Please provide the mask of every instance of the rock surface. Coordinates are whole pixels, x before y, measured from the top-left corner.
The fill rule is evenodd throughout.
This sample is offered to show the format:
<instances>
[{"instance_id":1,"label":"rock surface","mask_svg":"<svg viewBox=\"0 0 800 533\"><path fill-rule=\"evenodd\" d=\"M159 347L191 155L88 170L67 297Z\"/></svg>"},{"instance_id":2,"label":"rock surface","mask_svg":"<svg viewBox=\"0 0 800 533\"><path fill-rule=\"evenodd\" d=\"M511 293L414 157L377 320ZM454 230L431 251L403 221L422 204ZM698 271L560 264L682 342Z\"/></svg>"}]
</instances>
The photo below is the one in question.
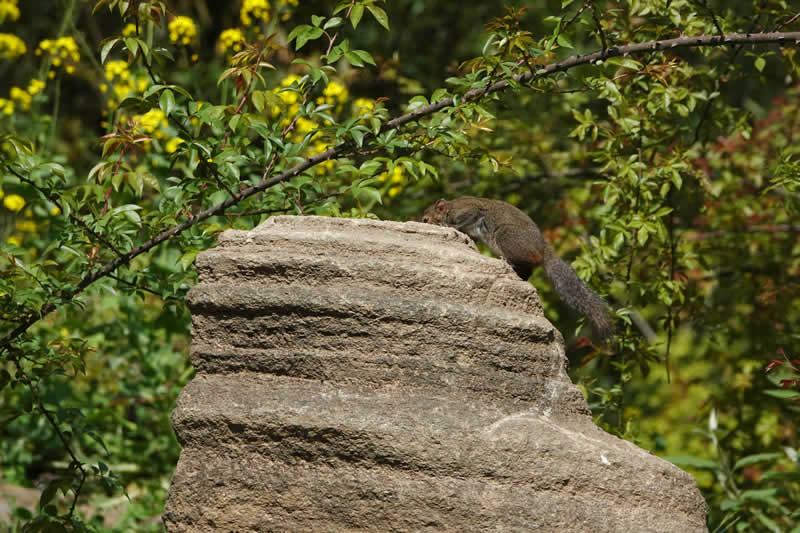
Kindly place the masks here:
<instances>
[{"instance_id":1,"label":"rock surface","mask_svg":"<svg viewBox=\"0 0 800 533\"><path fill-rule=\"evenodd\" d=\"M566 375L562 337L544 317L534 287L520 280L504 262L480 255L466 236L453 230L417 223L285 216L272 218L254 230L223 232L217 248L198 255L199 284L188 295L193 317L192 361L198 373L181 395L172 420L183 449L163 516L168 532L249 531L374 531L705 532L706 506L691 476L672 465L595 427L583 397Z\"/></svg>"}]
</instances>

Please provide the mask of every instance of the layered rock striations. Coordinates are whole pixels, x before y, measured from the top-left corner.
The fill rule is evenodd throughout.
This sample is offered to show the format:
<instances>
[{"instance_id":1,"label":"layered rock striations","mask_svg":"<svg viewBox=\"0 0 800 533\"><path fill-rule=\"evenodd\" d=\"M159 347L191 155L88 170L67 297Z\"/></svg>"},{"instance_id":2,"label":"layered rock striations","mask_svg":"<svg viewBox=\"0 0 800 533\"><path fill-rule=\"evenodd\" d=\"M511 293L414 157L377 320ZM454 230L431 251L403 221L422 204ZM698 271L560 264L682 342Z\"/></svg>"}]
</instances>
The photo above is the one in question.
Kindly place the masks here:
<instances>
[{"instance_id":1,"label":"layered rock striations","mask_svg":"<svg viewBox=\"0 0 800 533\"><path fill-rule=\"evenodd\" d=\"M163 517L169 532L246 531L387 531L705 532L706 506L691 476L672 465L595 427L584 399L566 375L562 337L544 317L535 288L519 279L504 262L480 255L467 237L453 230L417 223L285 216L272 218L254 230L223 232L217 248L198 255L199 284L188 295L193 318L192 362L198 373L180 396L172 421L183 448Z\"/></svg>"}]
</instances>

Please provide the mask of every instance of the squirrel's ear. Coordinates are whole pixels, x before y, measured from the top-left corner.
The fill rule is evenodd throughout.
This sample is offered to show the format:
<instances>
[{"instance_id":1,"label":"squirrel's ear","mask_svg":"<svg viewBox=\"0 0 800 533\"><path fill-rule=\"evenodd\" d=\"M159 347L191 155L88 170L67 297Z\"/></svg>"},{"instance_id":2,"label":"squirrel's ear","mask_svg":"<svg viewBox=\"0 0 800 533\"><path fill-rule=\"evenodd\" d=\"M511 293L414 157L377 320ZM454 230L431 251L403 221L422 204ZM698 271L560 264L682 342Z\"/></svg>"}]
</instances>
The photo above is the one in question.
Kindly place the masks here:
<instances>
[{"instance_id":1,"label":"squirrel's ear","mask_svg":"<svg viewBox=\"0 0 800 533\"><path fill-rule=\"evenodd\" d=\"M442 199L441 199L437 201L435 205L435 209L438 211L442 211L446 210L447 202L446 200Z\"/></svg>"}]
</instances>

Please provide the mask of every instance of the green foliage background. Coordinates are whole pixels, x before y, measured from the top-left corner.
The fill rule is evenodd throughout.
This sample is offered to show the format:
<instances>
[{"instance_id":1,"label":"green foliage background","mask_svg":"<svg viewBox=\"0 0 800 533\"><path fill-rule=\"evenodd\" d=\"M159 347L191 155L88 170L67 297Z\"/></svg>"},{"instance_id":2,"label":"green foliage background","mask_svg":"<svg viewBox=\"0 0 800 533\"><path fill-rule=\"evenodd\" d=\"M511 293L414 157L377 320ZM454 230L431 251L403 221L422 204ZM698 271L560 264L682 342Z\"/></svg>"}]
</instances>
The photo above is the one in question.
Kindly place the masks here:
<instances>
[{"instance_id":1,"label":"green foliage background","mask_svg":"<svg viewBox=\"0 0 800 533\"><path fill-rule=\"evenodd\" d=\"M569 57L647 41L689 36L800 30L799 9L786 1L641 0L519 3L400 0L195 2L121 1L0 0L0 416L1 481L42 490L38 508L17 507L8 519L10 531L155 531L179 450L168 420L178 394L193 373L188 362L189 316L182 299L195 280L192 262L226 228L252 228L273 214L310 214L407 220L438 198L470 194L508 200L531 214L562 256L617 308L618 337L606 348L585 342L578 319L558 302L541 271L532 278L545 303L546 313L567 338L571 375L584 391L601 426L679 464L694 474L709 504L711 531L800 531L797 427L800 306L800 143L800 72L797 39L754 45L682 47L619 55L543 76L538 69ZM394 129L386 121L416 110L423 113ZM470 97L503 79L509 89ZM455 97L456 101L432 113L427 104ZM226 201L212 216L197 215ZM180 223L185 231L163 234Z\"/></svg>"}]
</instances>

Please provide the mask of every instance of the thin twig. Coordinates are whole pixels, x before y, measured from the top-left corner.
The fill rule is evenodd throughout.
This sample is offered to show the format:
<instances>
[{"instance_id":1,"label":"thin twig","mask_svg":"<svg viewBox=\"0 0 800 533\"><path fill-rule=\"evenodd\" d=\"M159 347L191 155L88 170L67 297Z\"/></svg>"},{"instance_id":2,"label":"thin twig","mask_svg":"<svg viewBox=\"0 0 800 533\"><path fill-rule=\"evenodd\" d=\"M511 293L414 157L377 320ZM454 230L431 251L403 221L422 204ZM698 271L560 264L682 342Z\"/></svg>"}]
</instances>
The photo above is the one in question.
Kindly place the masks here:
<instances>
[{"instance_id":1,"label":"thin twig","mask_svg":"<svg viewBox=\"0 0 800 533\"><path fill-rule=\"evenodd\" d=\"M775 31L778 31L785 26L786 26L792 23L797 20L800 16L800 12L799 12L786 21L780 24L776 27Z\"/></svg>"},{"instance_id":2,"label":"thin twig","mask_svg":"<svg viewBox=\"0 0 800 533\"><path fill-rule=\"evenodd\" d=\"M671 383L670 357L671 351L671 347L674 334L673 319L673 305L671 302L667 308L667 340L664 364L665 364L667 383ZM670 213L667 220L670 255L669 282L671 283L674 278L676 261L675 256L677 245L677 241L675 235L675 228L674 215ZM673 207L672 202L674 191L670 189L668 201L668 206Z\"/></svg>"},{"instance_id":3,"label":"thin twig","mask_svg":"<svg viewBox=\"0 0 800 533\"><path fill-rule=\"evenodd\" d=\"M6 164L6 169L20 180L34 188L44 196L52 203L63 213L66 212L56 196L41 188L33 181L25 177L10 166ZM89 227L88 223L78 217L70 212L69 218L89 233L93 238L113 251L118 256L123 254L109 241Z\"/></svg>"},{"instance_id":4,"label":"thin twig","mask_svg":"<svg viewBox=\"0 0 800 533\"><path fill-rule=\"evenodd\" d=\"M721 25L720 25L715 12L709 7L706 0L697 0L697 2L704 10L708 12L717 31L719 35L724 35L724 31L722 29Z\"/></svg>"},{"instance_id":5,"label":"thin twig","mask_svg":"<svg viewBox=\"0 0 800 533\"><path fill-rule=\"evenodd\" d=\"M47 419L52 428L55 430L62 444L72 459L72 464L76 466L81 472L80 482L77 489L73 489L75 493L68 516L71 518L75 510L78 498L80 494L87 475L84 465L76 456L72 449L69 442L50 412L46 409L40 396L38 388L26 373L24 373L17 362L17 368L23 377L24 381L33 395L37 405Z\"/></svg>"},{"instance_id":6,"label":"thin twig","mask_svg":"<svg viewBox=\"0 0 800 533\"><path fill-rule=\"evenodd\" d=\"M138 285L134 283L109 273L108 277L118 282L128 286L135 289L145 291L157 296L163 300L167 300L167 298L160 293L147 287Z\"/></svg>"},{"instance_id":7,"label":"thin twig","mask_svg":"<svg viewBox=\"0 0 800 533\"><path fill-rule=\"evenodd\" d=\"M608 46L606 37L605 33L602 28L599 18L597 14L596 8L592 2L591 5L592 17L601 40L602 50L604 54L608 50Z\"/></svg>"}]
</instances>

